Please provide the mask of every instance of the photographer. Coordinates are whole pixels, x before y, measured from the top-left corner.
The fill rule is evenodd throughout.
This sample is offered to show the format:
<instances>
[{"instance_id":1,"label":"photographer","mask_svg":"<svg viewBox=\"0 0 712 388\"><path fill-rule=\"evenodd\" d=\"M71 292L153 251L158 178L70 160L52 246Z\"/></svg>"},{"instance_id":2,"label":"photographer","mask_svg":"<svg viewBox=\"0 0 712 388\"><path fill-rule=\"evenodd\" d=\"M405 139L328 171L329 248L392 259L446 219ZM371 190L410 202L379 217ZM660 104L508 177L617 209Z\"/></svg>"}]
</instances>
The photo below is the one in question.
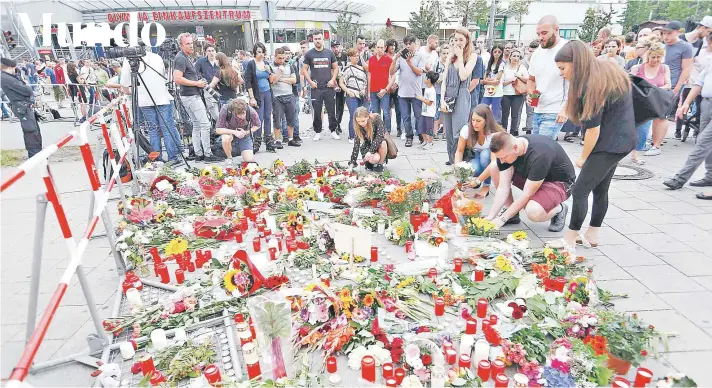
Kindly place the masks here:
<instances>
[{"instance_id":1,"label":"photographer","mask_svg":"<svg viewBox=\"0 0 712 388\"><path fill-rule=\"evenodd\" d=\"M15 77L16 63L8 58L0 58L0 85L4 94L8 97L10 107L15 116L19 119L23 134L24 144L30 158L42 150L42 139L39 126L35 118L32 102L34 95L33 90L22 81Z\"/></svg>"},{"instance_id":2,"label":"photographer","mask_svg":"<svg viewBox=\"0 0 712 388\"><path fill-rule=\"evenodd\" d=\"M252 162L254 157L253 150L253 143L251 134L259 129L261 125L258 113L244 101L236 98L221 108L216 127L216 133L220 135L221 143L226 156L226 164L231 167L233 154L240 153L244 162ZM249 109L249 121L247 114Z\"/></svg>"},{"instance_id":3,"label":"photographer","mask_svg":"<svg viewBox=\"0 0 712 388\"><path fill-rule=\"evenodd\" d=\"M411 121L411 110L415 119L415 129L419 131L422 106L421 102L416 97L422 97L423 91L422 76L426 64L427 58L420 53L416 53L417 47L416 41L414 36L408 35L403 40L405 47L397 58L393 62L390 67L390 74L394 75L399 72L399 88L398 95L403 123L405 130L405 147L412 147L414 132L413 124Z\"/></svg>"},{"instance_id":4,"label":"photographer","mask_svg":"<svg viewBox=\"0 0 712 388\"><path fill-rule=\"evenodd\" d=\"M148 51L143 58L139 68L139 76L137 85L138 125L147 125L152 152L159 152L158 160L161 160L162 153L161 137L163 137L169 161L175 166L183 163L181 159L183 148L180 136L176 128L173 114L172 97L166 85L166 80L163 76L165 71L163 59L157 54ZM131 94L131 70L128 58L124 60L119 79L124 93Z\"/></svg>"},{"instance_id":5,"label":"photographer","mask_svg":"<svg viewBox=\"0 0 712 388\"><path fill-rule=\"evenodd\" d=\"M209 82L220 72L220 67L217 59L216 58L216 49L211 43L205 43L204 48L205 56L197 59L195 63L195 67L198 74L198 79L203 79ZM205 93L204 97L207 109L212 119L216 121L219 113L218 100L209 93ZM210 82L210 87L214 89L215 87Z\"/></svg>"},{"instance_id":6,"label":"photographer","mask_svg":"<svg viewBox=\"0 0 712 388\"><path fill-rule=\"evenodd\" d=\"M175 83L180 85L180 98L192 122L192 141L196 157L196 161L215 162L220 161L220 159L212 155L210 144L210 133L211 127L204 104L200 97L200 89L204 88L207 84L205 80L198 80L198 75L190 57L193 52L193 40L190 34L184 33L177 36L181 51L176 55L173 76Z\"/></svg>"}]
</instances>

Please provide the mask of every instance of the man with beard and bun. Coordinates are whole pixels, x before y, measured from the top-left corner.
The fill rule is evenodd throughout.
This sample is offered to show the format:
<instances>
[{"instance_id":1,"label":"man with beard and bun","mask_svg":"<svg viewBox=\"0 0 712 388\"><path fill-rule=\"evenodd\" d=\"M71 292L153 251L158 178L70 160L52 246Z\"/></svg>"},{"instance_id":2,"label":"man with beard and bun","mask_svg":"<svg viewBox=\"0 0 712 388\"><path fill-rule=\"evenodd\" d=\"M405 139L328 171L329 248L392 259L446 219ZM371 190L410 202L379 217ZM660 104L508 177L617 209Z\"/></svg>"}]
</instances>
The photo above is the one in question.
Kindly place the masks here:
<instances>
[{"instance_id":1,"label":"man with beard and bun","mask_svg":"<svg viewBox=\"0 0 712 388\"><path fill-rule=\"evenodd\" d=\"M345 103L345 92L337 86L335 90L335 107L337 126L336 134L341 134L342 131L340 126L342 121ZM339 70L339 73L342 73L348 63L348 56L342 50L342 46L337 40L331 43L331 48L334 53ZM338 86L338 78L341 76L337 76L337 84Z\"/></svg>"},{"instance_id":2,"label":"man with beard and bun","mask_svg":"<svg viewBox=\"0 0 712 388\"><path fill-rule=\"evenodd\" d=\"M437 51L438 43L438 39L437 35L430 35L427 39L427 44L421 47L418 51L426 57L425 71L428 72L434 69L439 60L439 56Z\"/></svg>"},{"instance_id":3,"label":"man with beard and bun","mask_svg":"<svg viewBox=\"0 0 712 388\"><path fill-rule=\"evenodd\" d=\"M557 18L552 15L546 15L538 23L536 30L540 45L534 52L530 60L527 102L531 106L531 95L535 90L540 93L538 105L534 108L533 125L532 132L556 139L558 134L566 120L564 101L566 88L564 80L554 60L557 53L568 41L559 36L559 26Z\"/></svg>"},{"instance_id":4,"label":"man with beard and bun","mask_svg":"<svg viewBox=\"0 0 712 388\"><path fill-rule=\"evenodd\" d=\"M323 40L323 34L321 31L313 32L313 42L315 47L307 52L304 56L304 64L301 70L302 74L311 87L311 93L312 103L314 110L313 127L316 134L312 140L317 141L321 139L322 125L322 116L321 114L322 106L326 107L329 124L329 129L334 140L340 140L340 136L336 133L337 125L335 111L335 97L336 77L338 73L338 67L334 53L329 49L324 47Z\"/></svg>"}]
</instances>

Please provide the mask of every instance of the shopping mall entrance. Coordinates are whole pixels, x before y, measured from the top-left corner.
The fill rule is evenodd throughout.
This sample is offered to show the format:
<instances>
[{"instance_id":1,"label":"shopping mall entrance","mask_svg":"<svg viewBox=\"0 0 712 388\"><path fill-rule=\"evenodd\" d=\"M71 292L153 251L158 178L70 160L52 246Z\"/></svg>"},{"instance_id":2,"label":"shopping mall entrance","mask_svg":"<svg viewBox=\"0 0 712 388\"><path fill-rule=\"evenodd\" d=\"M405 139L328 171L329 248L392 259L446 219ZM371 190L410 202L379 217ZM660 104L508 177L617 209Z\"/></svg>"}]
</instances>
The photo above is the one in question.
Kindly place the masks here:
<instances>
[{"instance_id":1,"label":"shopping mall entrance","mask_svg":"<svg viewBox=\"0 0 712 388\"><path fill-rule=\"evenodd\" d=\"M250 22L228 23L213 22L202 24L170 25L164 25L168 37L175 38L180 34L186 32L197 35L198 44L194 44L196 52L202 52L203 42L213 42L218 52L223 52L230 56L237 50L250 50L252 45Z\"/></svg>"}]
</instances>

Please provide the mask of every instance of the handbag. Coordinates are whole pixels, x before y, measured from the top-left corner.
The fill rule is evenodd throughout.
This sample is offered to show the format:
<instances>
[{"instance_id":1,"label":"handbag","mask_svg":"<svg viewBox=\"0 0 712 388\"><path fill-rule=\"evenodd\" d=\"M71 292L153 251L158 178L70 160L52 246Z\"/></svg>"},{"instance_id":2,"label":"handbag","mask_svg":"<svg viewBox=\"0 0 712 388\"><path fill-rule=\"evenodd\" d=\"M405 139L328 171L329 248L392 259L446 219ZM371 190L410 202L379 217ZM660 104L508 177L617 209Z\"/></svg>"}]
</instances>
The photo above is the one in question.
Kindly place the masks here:
<instances>
[{"instance_id":1,"label":"handbag","mask_svg":"<svg viewBox=\"0 0 712 388\"><path fill-rule=\"evenodd\" d=\"M527 84L522 82L517 78L515 78L515 80L512 85L515 91L516 96L517 95L522 95L527 93L528 89ZM518 67L517 72L519 69Z\"/></svg>"},{"instance_id":2,"label":"handbag","mask_svg":"<svg viewBox=\"0 0 712 388\"><path fill-rule=\"evenodd\" d=\"M631 82L634 113L635 121L636 125L658 118L664 118L671 115L671 110L675 109L677 99L672 91L662 89L651 84L642 78L633 74L629 75Z\"/></svg>"},{"instance_id":3,"label":"handbag","mask_svg":"<svg viewBox=\"0 0 712 388\"><path fill-rule=\"evenodd\" d=\"M458 76L459 83L458 81L458 86L457 91L454 97L444 97L443 100L445 102L446 106L446 112L450 113L454 111L457 100L457 96L459 96L459 92L462 84L462 81L460 81ZM445 83L448 80L444 80Z\"/></svg>"},{"instance_id":4,"label":"handbag","mask_svg":"<svg viewBox=\"0 0 712 388\"><path fill-rule=\"evenodd\" d=\"M394 159L397 157L398 153L398 148L395 142L387 131L384 135L384 140L386 141L387 147L387 159Z\"/></svg>"}]
</instances>

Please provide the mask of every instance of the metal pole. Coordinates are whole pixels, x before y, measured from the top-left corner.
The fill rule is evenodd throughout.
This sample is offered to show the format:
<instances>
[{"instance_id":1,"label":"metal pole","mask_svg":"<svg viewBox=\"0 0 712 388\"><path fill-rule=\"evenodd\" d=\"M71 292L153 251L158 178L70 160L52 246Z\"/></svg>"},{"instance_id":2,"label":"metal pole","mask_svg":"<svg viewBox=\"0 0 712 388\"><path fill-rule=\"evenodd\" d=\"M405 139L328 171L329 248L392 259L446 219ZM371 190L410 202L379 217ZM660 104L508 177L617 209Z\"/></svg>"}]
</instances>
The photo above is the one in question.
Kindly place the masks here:
<instances>
[{"instance_id":1,"label":"metal pole","mask_svg":"<svg viewBox=\"0 0 712 388\"><path fill-rule=\"evenodd\" d=\"M269 23L270 43L270 55L274 55L274 11L273 7L276 5L271 1L266 1L266 5L268 16Z\"/></svg>"},{"instance_id":2,"label":"metal pole","mask_svg":"<svg viewBox=\"0 0 712 388\"><path fill-rule=\"evenodd\" d=\"M124 261L121 255L116 249L116 245L115 236L113 230L113 224L110 216L107 210L105 208L102 212L101 216L106 232L106 237L108 238L112 253L114 257L118 274L122 277L126 270Z\"/></svg>"},{"instance_id":3,"label":"metal pole","mask_svg":"<svg viewBox=\"0 0 712 388\"><path fill-rule=\"evenodd\" d=\"M97 336L98 336L108 344L108 339L104 331L102 324L102 319L97 309L85 272L83 265L79 264L76 268L76 272L79 283L80 284L87 303L92 320L95 326Z\"/></svg>"},{"instance_id":4,"label":"metal pole","mask_svg":"<svg viewBox=\"0 0 712 388\"><path fill-rule=\"evenodd\" d=\"M48 201L44 193L37 196L36 200L37 204L36 225L36 231L35 235L30 290L28 313L26 329L26 342L29 342L35 327L37 311L38 298L42 256L44 232L46 212Z\"/></svg>"},{"instance_id":5,"label":"metal pole","mask_svg":"<svg viewBox=\"0 0 712 388\"><path fill-rule=\"evenodd\" d=\"M496 4L496 0L492 0L490 10L488 29L487 32L488 50L492 49L494 42L494 28L495 24Z\"/></svg>"}]
</instances>

